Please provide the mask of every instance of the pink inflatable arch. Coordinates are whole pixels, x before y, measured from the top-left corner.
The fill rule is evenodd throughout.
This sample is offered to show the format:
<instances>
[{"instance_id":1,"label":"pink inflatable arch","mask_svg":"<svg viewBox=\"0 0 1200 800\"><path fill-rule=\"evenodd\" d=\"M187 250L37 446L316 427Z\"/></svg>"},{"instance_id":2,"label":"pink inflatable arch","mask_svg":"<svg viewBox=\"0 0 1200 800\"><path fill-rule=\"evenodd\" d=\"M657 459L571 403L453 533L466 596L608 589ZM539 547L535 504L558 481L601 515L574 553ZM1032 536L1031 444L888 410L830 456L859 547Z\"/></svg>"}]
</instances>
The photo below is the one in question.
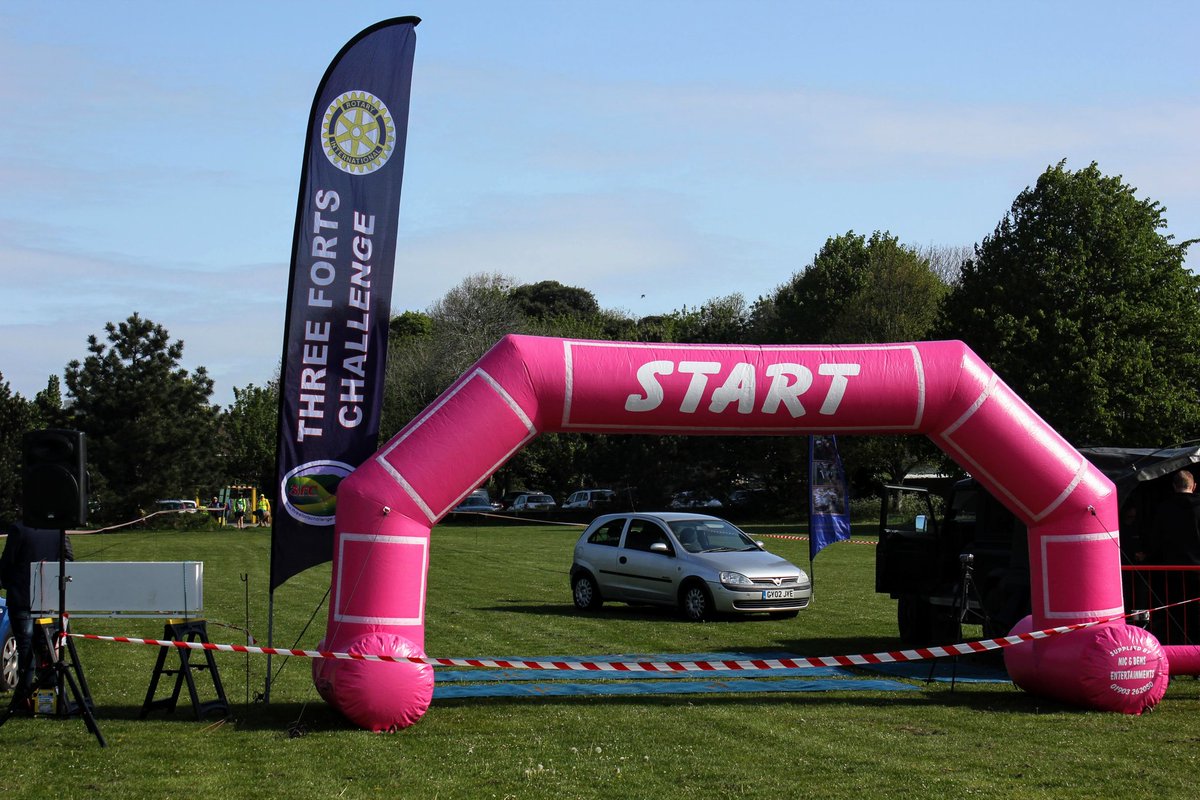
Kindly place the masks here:
<instances>
[{"instance_id":1,"label":"pink inflatable arch","mask_svg":"<svg viewBox=\"0 0 1200 800\"><path fill-rule=\"evenodd\" d=\"M1115 492L1113 484L1033 412L965 344L955 341L867 345L781 346L652 344L570 340L507 335L339 487L328 632L322 650L423 657L426 587L431 528L463 498L538 434L549 432L746 435L832 433L865 434L925 434L999 498L1028 525L1033 613L1017 627L1030 630L1105 618L1123 612ZM1010 676L1026 690L1086 707L1136 714L1160 702L1168 682L1168 658L1155 637L1137 627L1112 622L1005 650ZM321 659L314 663L314 680L322 696L355 723L372 730L395 730L415 723L426 711L434 690L431 666Z\"/></svg>"}]
</instances>

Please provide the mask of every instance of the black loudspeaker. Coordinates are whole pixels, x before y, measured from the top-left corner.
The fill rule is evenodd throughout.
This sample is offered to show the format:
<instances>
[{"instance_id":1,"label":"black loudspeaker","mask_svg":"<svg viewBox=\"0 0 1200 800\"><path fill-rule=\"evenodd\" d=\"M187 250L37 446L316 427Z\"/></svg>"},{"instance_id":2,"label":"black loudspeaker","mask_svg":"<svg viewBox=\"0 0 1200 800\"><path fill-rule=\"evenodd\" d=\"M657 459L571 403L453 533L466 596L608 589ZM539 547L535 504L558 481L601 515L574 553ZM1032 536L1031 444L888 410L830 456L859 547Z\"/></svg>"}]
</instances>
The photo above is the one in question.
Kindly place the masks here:
<instances>
[{"instance_id":1,"label":"black loudspeaker","mask_svg":"<svg viewBox=\"0 0 1200 800\"><path fill-rule=\"evenodd\" d=\"M83 524L87 520L88 491L86 469L86 437L82 431L49 429L27 432L23 439L23 467L22 471L23 491L23 520L26 525L36 528L62 530Z\"/></svg>"}]
</instances>

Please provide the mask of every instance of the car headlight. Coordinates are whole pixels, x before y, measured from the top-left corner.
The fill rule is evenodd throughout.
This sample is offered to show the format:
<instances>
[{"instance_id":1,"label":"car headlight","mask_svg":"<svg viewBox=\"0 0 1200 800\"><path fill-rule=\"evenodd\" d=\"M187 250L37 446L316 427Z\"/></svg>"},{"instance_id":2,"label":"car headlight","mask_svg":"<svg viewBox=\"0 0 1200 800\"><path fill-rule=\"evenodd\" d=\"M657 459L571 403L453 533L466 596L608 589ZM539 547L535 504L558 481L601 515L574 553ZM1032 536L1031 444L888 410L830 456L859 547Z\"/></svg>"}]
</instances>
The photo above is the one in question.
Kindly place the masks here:
<instances>
[{"instance_id":1,"label":"car headlight","mask_svg":"<svg viewBox=\"0 0 1200 800\"><path fill-rule=\"evenodd\" d=\"M720 582L725 585L742 586L752 586L753 582L743 574L735 572L723 571L719 575Z\"/></svg>"}]
</instances>

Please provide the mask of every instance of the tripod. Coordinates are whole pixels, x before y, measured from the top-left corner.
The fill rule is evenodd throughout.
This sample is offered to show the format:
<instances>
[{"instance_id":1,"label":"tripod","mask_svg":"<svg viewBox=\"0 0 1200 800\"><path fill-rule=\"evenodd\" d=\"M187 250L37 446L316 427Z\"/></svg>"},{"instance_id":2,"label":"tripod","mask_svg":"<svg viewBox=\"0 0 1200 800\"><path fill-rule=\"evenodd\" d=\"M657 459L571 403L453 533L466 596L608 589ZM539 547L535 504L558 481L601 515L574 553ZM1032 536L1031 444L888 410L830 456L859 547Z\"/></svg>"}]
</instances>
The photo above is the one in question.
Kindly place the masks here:
<instances>
[{"instance_id":1,"label":"tripod","mask_svg":"<svg viewBox=\"0 0 1200 800\"><path fill-rule=\"evenodd\" d=\"M47 636L49 669L37 672L32 687L27 691L16 689L7 710L0 718L0 727L13 716L24 702L37 696L38 689L52 687L59 704L59 714L66 715L77 709L84 720L87 728L95 736L101 747L107 747L106 742L91 711L90 700L85 691L86 685L74 646L67 637L66 586L69 579L66 573L66 551L67 547L66 530L61 528L59 543L58 609L57 622L52 635ZM66 691L69 687L72 702L67 698ZM68 665L67 658L68 653L73 662ZM53 682L50 687L46 686L52 676Z\"/></svg>"},{"instance_id":2,"label":"tripod","mask_svg":"<svg viewBox=\"0 0 1200 800\"><path fill-rule=\"evenodd\" d=\"M984 623L988 623L987 610L979 593L974 578L974 555L970 553L962 553L960 557L960 590L957 596L953 610L957 615L960 633L962 625L966 620L970 611L970 601L972 597L977 601ZM954 655L951 684L951 692L955 688L959 655Z\"/></svg>"}]
</instances>

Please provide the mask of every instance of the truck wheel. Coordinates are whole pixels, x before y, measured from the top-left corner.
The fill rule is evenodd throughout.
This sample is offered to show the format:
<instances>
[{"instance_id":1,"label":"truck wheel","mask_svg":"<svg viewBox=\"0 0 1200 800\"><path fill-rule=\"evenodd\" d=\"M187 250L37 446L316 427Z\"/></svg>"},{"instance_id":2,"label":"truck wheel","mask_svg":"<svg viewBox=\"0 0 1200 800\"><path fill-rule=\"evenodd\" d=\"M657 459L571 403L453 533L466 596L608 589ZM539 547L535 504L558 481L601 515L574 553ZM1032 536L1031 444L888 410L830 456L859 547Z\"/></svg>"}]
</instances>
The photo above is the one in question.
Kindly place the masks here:
<instances>
[{"instance_id":1,"label":"truck wheel","mask_svg":"<svg viewBox=\"0 0 1200 800\"><path fill-rule=\"evenodd\" d=\"M963 638L961 623L950 609L930 605L932 621L929 645L943 645L961 642Z\"/></svg>"},{"instance_id":2,"label":"truck wheel","mask_svg":"<svg viewBox=\"0 0 1200 800\"><path fill-rule=\"evenodd\" d=\"M927 615L922 613L922 608L928 605L922 603L921 599L914 595L907 594L899 596L897 604L897 621L901 642L905 647L919 647L927 643L929 636L929 625Z\"/></svg>"},{"instance_id":3,"label":"truck wheel","mask_svg":"<svg viewBox=\"0 0 1200 800\"><path fill-rule=\"evenodd\" d=\"M902 643L908 647L924 647L958 642L962 638L961 625L950 609L933 605L924 597L912 593L899 596L897 608L897 621Z\"/></svg>"}]
</instances>

